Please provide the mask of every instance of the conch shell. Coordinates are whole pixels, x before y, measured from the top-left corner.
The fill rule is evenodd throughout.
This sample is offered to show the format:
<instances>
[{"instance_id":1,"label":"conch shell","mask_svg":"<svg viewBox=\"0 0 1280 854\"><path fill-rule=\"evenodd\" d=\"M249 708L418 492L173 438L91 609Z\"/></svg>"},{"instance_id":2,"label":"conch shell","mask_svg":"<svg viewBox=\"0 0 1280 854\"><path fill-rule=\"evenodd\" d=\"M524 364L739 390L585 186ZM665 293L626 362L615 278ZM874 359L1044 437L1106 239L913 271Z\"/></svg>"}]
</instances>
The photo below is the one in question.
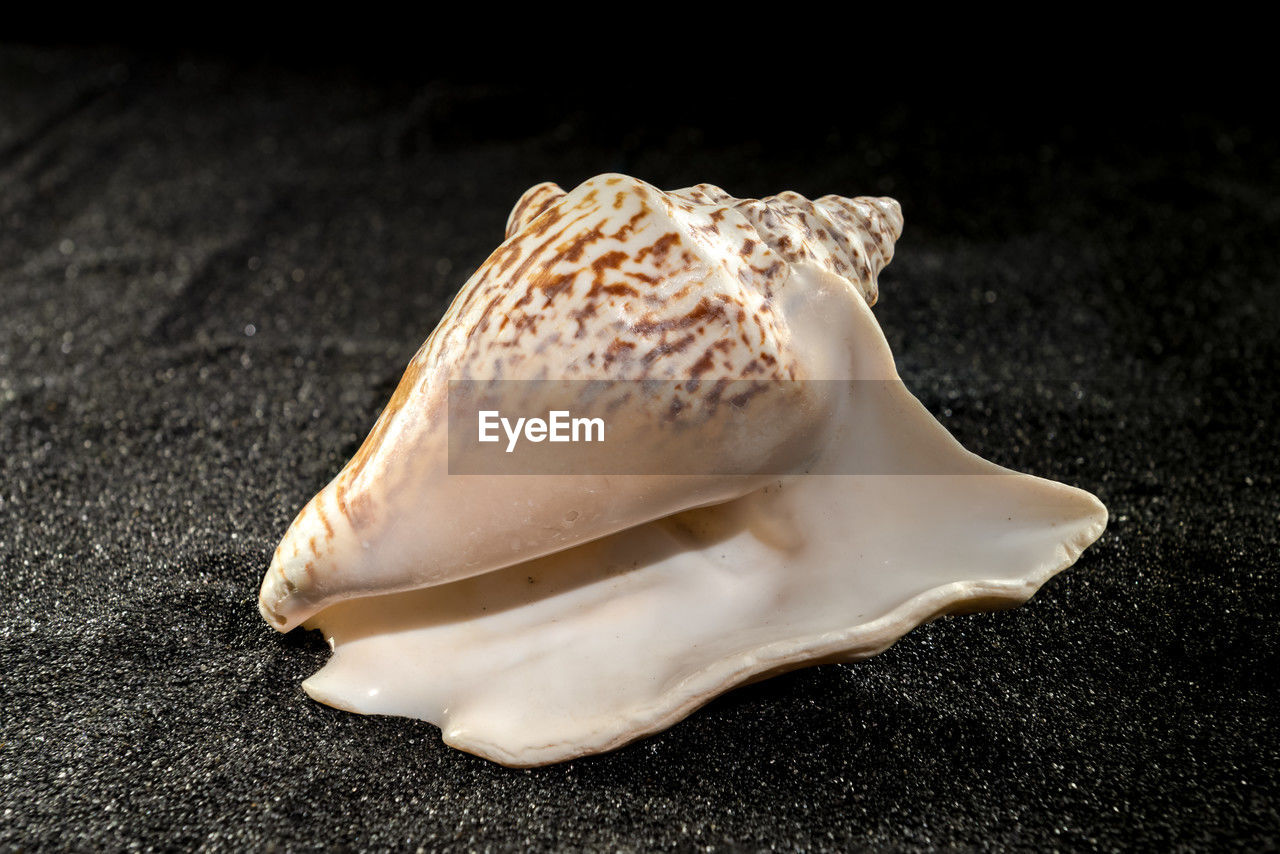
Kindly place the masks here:
<instances>
[{"instance_id":1,"label":"conch shell","mask_svg":"<svg viewBox=\"0 0 1280 854\"><path fill-rule=\"evenodd\" d=\"M313 698L352 711L410 716L438 724L447 743L508 765L543 764L610 749L668 726L729 687L803 665L866 658L937 614L1022 602L1102 534L1107 512L1092 494L999 467L965 451L902 385L870 306L903 224L893 199L823 197L813 203L795 193L742 201L709 184L667 193L625 175L601 175L566 193L552 183L531 187L510 214L506 240L470 279L407 370L394 396L356 456L299 514L276 552L259 597L263 616L281 632L301 623L323 630L335 650L330 662L302 686ZM495 405L527 403L531 386L560 380L577 404L605 400L632 469L452 474L451 417L463 408L453 389L478 387Z\"/></svg>"}]
</instances>

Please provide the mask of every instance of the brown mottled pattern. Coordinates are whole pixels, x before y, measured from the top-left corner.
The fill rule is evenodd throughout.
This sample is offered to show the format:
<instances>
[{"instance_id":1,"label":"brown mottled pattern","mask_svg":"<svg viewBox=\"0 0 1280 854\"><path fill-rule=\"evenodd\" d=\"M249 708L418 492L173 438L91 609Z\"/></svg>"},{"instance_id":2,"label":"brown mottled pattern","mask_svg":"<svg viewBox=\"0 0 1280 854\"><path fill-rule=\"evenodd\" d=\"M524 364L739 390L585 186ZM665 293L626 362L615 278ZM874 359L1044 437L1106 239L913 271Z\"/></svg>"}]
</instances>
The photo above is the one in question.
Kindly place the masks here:
<instances>
[{"instance_id":1,"label":"brown mottled pattern","mask_svg":"<svg viewBox=\"0 0 1280 854\"><path fill-rule=\"evenodd\" d=\"M893 244L902 230L901 211L893 200L865 198L849 199L828 195L815 203L794 192L785 192L760 200L744 200L736 203L735 208L751 222L770 248L789 263L809 263L841 276L860 288L869 305L874 305L878 297L876 275L892 258Z\"/></svg>"},{"instance_id":2,"label":"brown mottled pattern","mask_svg":"<svg viewBox=\"0 0 1280 854\"><path fill-rule=\"evenodd\" d=\"M433 375L446 365L451 379L679 379L692 376L691 368L719 341L735 342L718 364L729 377L763 350L774 359L774 377L790 378L795 367L786 355L786 336L771 308L772 291L785 281L785 268L760 239L744 252L753 227L723 205L666 193L634 179L602 175L548 205L490 257L467 286L468 296L454 307L437 334L414 359L417 366L433 365ZM552 192L548 188L535 194L526 211Z\"/></svg>"}]
</instances>

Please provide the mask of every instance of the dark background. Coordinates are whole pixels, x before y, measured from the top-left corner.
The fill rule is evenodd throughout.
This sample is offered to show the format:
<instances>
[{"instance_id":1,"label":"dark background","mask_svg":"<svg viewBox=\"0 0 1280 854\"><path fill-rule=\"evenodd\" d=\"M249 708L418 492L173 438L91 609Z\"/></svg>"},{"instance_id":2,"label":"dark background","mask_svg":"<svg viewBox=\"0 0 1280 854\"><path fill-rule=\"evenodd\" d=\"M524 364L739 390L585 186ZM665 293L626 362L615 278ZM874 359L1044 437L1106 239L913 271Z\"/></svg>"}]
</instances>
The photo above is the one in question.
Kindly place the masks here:
<instances>
[{"instance_id":1,"label":"dark background","mask_svg":"<svg viewBox=\"0 0 1280 854\"><path fill-rule=\"evenodd\" d=\"M229 49L211 41L188 50L45 44L0 49L0 847L286 846L817 849L1274 847L1277 843L1277 529L1280 513L1274 458L1280 255L1280 142L1233 68L1207 77L1204 63L1109 61L1105 48L1050 75L1034 53L930 56L906 43L893 64L866 54L832 69L783 50L703 67L705 75L568 74L561 55L482 70L370 48L345 53L244 41ZM891 194L902 202L907 226L875 307L907 383L968 447L997 462L1090 489L1111 509L1102 541L1019 610L944 619L918 629L871 662L802 671L731 693L664 733L606 756L518 772L445 748L427 723L351 715L309 701L298 685L328 654L318 634L272 632L254 606L260 577L291 516L349 458L454 292L499 242L509 208L528 185L551 178L566 187L600 171L623 171L670 189L708 180L736 194Z\"/></svg>"}]
</instances>

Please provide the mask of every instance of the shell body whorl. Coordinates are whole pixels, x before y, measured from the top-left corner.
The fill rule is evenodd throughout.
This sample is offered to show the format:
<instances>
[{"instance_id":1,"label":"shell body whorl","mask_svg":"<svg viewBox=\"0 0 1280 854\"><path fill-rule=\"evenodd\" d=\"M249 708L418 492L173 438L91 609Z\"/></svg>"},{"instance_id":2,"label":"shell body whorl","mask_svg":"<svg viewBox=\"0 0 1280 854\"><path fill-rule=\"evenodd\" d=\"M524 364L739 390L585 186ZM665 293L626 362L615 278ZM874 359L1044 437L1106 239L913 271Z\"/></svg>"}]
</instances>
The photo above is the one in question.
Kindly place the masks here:
<instances>
[{"instance_id":1,"label":"shell body whorl","mask_svg":"<svg viewBox=\"0 0 1280 854\"><path fill-rule=\"evenodd\" d=\"M441 529L448 514L422 505L444 503L477 515L494 512L490 495L510 493L511 505L549 507L573 494L568 485L551 497L544 481L518 491L514 480L467 501L444 475L450 381L662 381L667 398L649 400L650 409L710 420L727 383L829 379L830 364L812 354L814 335L797 332L820 298L876 300L878 273L890 260L903 220L893 199L824 197L814 202L790 191L760 200L738 199L709 183L667 193L628 175L605 174L590 179L568 192L549 182L534 186L519 199L506 224L507 237L462 288L436 328L414 357L366 441L335 479L302 510L276 553L261 592L262 613L278 628L290 628L327 603L374 590L402 590L451 581L538 556L540 549L519 539L529 527L513 520L510 549L452 538L425 547L407 541L427 521ZM698 504L735 497L746 485L709 480L700 491L683 484L658 497L646 486L635 501L617 480L606 482L613 504L597 521L582 519L544 548L562 548ZM822 417L822 401L785 403L776 395L772 407L761 398L748 404L762 426L758 444L743 452L724 441L725 471L751 470L751 459L768 457L769 448L796 446L798 434Z\"/></svg>"}]
</instances>

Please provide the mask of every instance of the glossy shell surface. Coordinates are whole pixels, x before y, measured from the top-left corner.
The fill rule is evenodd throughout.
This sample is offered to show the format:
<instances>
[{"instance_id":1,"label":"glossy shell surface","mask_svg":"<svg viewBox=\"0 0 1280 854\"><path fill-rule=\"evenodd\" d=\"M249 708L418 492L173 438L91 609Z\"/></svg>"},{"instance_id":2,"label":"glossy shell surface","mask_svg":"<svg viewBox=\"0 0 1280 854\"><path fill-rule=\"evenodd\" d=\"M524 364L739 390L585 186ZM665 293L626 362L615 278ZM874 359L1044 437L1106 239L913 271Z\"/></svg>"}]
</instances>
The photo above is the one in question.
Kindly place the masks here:
<instances>
[{"instance_id":1,"label":"glossy shell surface","mask_svg":"<svg viewBox=\"0 0 1280 854\"><path fill-rule=\"evenodd\" d=\"M813 203L794 193L742 201L709 184L667 193L624 175L601 175L567 193L552 184L535 185L516 203L504 242L467 283L408 369L395 395L357 455L299 515L279 548L262 587L261 612L279 630L301 624L324 631L335 654L303 687L321 702L362 713L410 716L437 724L451 745L512 766L543 764L607 750L666 727L732 686L807 664L866 658L937 614L1022 602L1102 534L1108 516L1098 499L1076 488L1001 468L964 450L903 386L871 308L903 223L898 205L886 199L824 197ZM451 381L601 381L607 388L652 390L631 414L635 453L669 465L657 474L450 475L445 435ZM753 396L729 406L726 394L759 382L792 384L788 397ZM707 472L683 475L676 462L708 458ZM736 433L731 416L745 414L752 430Z\"/></svg>"}]
</instances>

